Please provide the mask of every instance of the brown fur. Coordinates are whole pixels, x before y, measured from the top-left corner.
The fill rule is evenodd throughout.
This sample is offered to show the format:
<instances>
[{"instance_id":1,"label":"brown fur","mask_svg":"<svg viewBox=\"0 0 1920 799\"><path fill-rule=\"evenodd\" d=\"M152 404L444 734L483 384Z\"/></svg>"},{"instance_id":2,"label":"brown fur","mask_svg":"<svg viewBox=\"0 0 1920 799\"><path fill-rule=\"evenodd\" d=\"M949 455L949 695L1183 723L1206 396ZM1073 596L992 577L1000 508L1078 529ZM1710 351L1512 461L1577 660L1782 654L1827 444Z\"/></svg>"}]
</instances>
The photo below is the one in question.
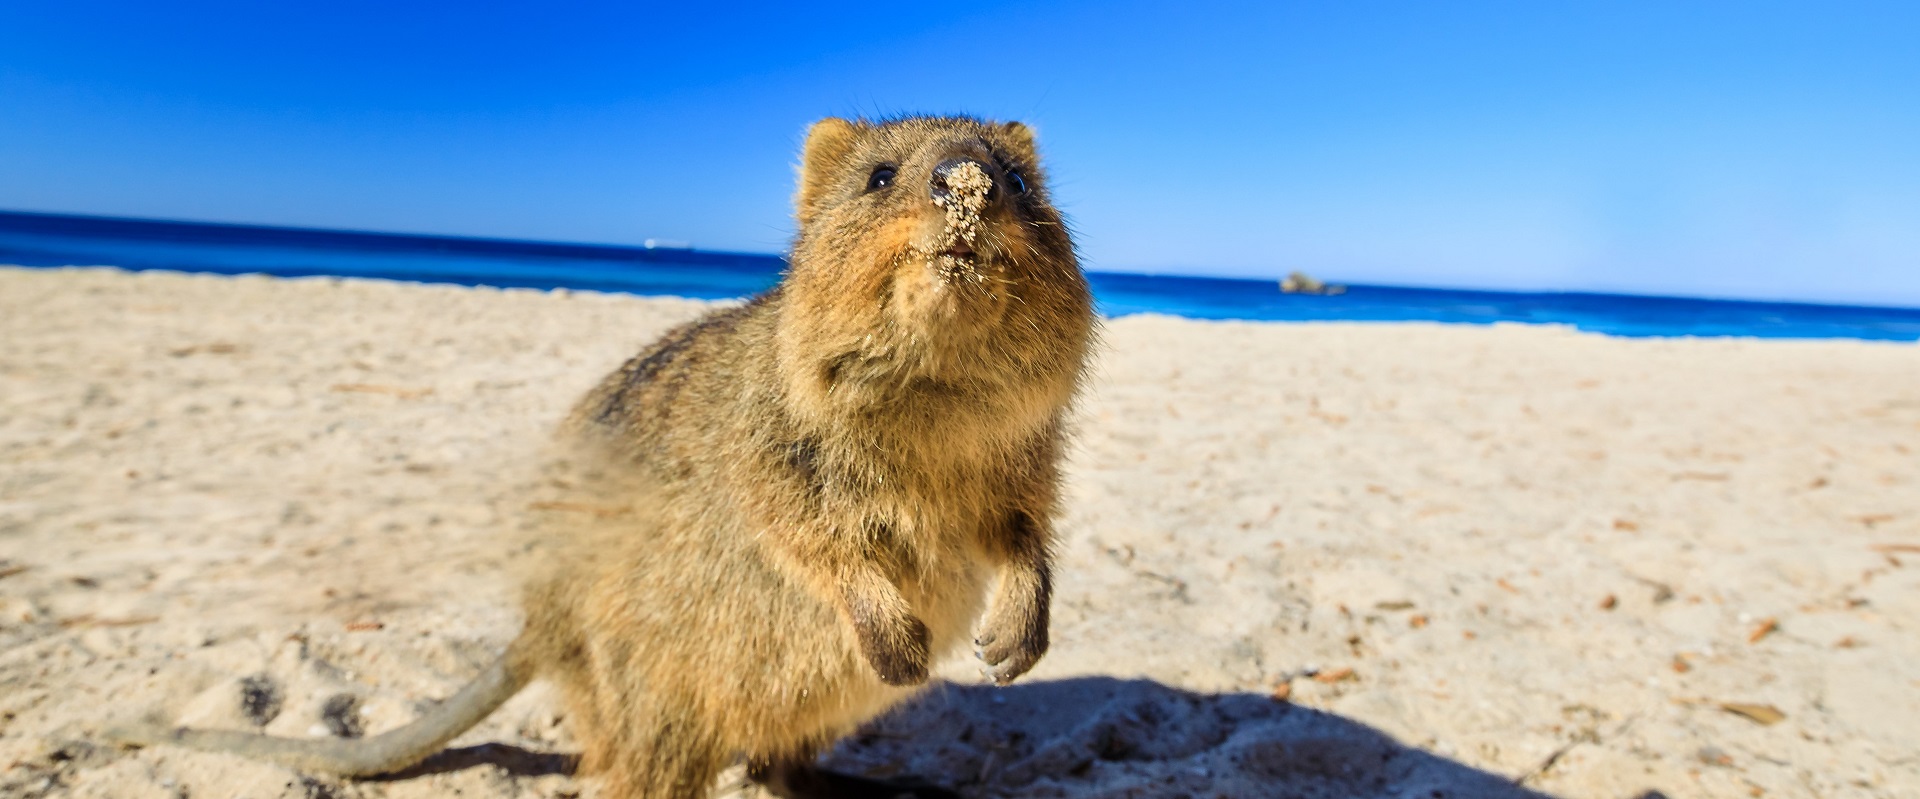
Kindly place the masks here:
<instances>
[{"instance_id":1,"label":"brown fur","mask_svg":"<svg viewBox=\"0 0 1920 799\"><path fill-rule=\"evenodd\" d=\"M784 795L857 792L857 781L810 770L817 751L915 691L935 659L962 647L971 634L991 676L1003 684L1028 670L1047 648L1050 558L1065 410L1077 390L1094 329L1090 300L1064 225L1048 201L1032 138L1025 126L956 118L910 118L880 123L822 120L807 136L796 203L800 229L783 282L767 294L672 331L606 378L577 405L563 429L589 451L590 468L641 512L558 545L552 567L528 583L526 628L505 661L513 690L532 677L552 678L563 688L586 770L602 776L608 797L698 797L730 760L745 756L768 787ZM953 215L929 196L937 165L971 158L995 183L970 242L947 230ZM881 164L897 170L891 187L869 190L869 179Z\"/></svg>"}]
</instances>

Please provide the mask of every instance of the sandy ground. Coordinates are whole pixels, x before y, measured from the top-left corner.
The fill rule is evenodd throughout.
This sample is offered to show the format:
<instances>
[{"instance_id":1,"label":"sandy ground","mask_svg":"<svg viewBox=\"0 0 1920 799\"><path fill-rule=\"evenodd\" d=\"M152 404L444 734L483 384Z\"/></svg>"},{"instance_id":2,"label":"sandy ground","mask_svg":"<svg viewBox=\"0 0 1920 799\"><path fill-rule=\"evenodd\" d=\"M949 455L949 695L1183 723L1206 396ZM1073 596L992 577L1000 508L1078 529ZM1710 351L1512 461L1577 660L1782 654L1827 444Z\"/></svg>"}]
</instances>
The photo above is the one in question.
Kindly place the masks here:
<instances>
[{"instance_id":1,"label":"sandy ground","mask_svg":"<svg viewBox=\"0 0 1920 799\"><path fill-rule=\"evenodd\" d=\"M1614 339L1547 327L1216 323L1136 316L1109 323L1073 461L1051 655L1013 689L983 688L966 662L944 667L949 683L841 745L833 761L872 774L917 774L982 797L1920 796L1920 348L1910 344ZM155 712L184 723L300 736L373 732L399 724L479 671L517 626L500 532L537 513L521 490L544 436L572 398L650 337L706 307L693 301L340 281L0 269L0 795L11 797L573 797L593 788L569 775L571 743L552 692L537 685L407 779L349 782L167 747L125 752L96 742L103 724Z\"/></svg>"}]
</instances>

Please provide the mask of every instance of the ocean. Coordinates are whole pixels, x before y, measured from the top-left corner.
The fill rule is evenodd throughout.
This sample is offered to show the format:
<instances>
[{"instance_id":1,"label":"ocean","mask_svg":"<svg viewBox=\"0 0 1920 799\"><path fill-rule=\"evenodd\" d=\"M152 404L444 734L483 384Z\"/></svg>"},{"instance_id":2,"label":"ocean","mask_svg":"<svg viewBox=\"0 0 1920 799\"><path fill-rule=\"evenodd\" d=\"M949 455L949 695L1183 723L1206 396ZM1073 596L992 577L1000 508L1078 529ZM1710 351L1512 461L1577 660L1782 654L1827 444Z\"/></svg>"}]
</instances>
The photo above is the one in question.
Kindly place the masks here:
<instances>
[{"instance_id":1,"label":"ocean","mask_svg":"<svg viewBox=\"0 0 1920 799\"><path fill-rule=\"evenodd\" d=\"M593 245L125 219L0 211L0 263L34 267L79 265L229 274L258 273L280 276L340 276L501 287L558 288L716 299L748 296L773 285L786 263L780 256L681 249ZM1156 313L1217 320L1563 324L1586 331L1621 336L1733 336L1775 338L1841 338L1920 341L1920 309L1698 299L1589 293L1529 293L1351 285L1343 295L1323 296L1282 293L1276 281L1092 272L1088 274L1101 312L1109 316Z\"/></svg>"}]
</instances>

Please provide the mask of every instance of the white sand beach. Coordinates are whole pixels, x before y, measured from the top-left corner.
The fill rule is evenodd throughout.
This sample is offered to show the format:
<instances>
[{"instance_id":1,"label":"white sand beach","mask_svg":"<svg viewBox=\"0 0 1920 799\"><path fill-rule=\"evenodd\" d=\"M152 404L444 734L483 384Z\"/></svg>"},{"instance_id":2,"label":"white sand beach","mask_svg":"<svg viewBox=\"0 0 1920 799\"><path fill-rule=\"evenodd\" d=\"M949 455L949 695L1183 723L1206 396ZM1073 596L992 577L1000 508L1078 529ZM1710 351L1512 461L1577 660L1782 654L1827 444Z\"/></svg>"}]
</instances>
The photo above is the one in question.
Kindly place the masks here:
<instances>
[{"instance_id":1,"label":"white sand beach","mask_svg":"<svg viewBox=\"0 0 1920 799\"><path fill-rule=\"evenodd\" d=\"M979 797L1918 797L1920 786L1920 345L1847 341L1618 339L1547 327L1203 322L1143 315L1108 321L1072 458L1050 655L1011 689L984 687L970 662L949 662L927 697L842 743L831 761L873 775L914 774ZM592 797L592 780L570 776L568 727L552 691L536 685L407 778L353 782L166 746L126 752L98 741L103 726L154 712L182 724L302 736L383 731L456 689L498 654L519 623L503 533L544 508L525 490L544 440L571 400L653 336L709 307L697 301L357 281L0 268L0 797Z\"/></svg>"}]
</instances>

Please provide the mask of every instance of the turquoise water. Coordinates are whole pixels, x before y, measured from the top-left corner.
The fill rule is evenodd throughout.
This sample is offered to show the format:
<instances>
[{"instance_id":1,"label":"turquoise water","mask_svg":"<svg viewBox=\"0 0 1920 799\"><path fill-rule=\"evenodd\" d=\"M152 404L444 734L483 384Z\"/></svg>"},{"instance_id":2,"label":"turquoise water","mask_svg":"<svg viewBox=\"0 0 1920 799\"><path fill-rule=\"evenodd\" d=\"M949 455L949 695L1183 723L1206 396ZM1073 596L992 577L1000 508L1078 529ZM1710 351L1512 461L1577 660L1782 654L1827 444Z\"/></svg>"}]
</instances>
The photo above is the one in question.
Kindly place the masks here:
<instances>
[{"instance_id":1,"label":"turquoise water","mask_svg":"<svg viewBox=\"0 0 1920 799\"><path fill-rule=\"evenodd\" d=\"M772 255L351 232L0 212L0 264L31 266L106 265L136 270L157 269L230 274L259 273L282 276L329 275L505 287L564 288L715 299L747 296L773 285L785 262ZM1594 332L1627 336L1744 336L1778 338L1841 338L1920 341L1920 309L1714 300L1583 293L1529 293L1425 289L1356 285L1340 296L1284 295L1273 281L1102 273L1088 274L1101 311L1110 316L1157 312L1194 318L1276 321L1421 321L1480 324L1503 322L1563 324Z\"/></svg>"}]
</instances>

